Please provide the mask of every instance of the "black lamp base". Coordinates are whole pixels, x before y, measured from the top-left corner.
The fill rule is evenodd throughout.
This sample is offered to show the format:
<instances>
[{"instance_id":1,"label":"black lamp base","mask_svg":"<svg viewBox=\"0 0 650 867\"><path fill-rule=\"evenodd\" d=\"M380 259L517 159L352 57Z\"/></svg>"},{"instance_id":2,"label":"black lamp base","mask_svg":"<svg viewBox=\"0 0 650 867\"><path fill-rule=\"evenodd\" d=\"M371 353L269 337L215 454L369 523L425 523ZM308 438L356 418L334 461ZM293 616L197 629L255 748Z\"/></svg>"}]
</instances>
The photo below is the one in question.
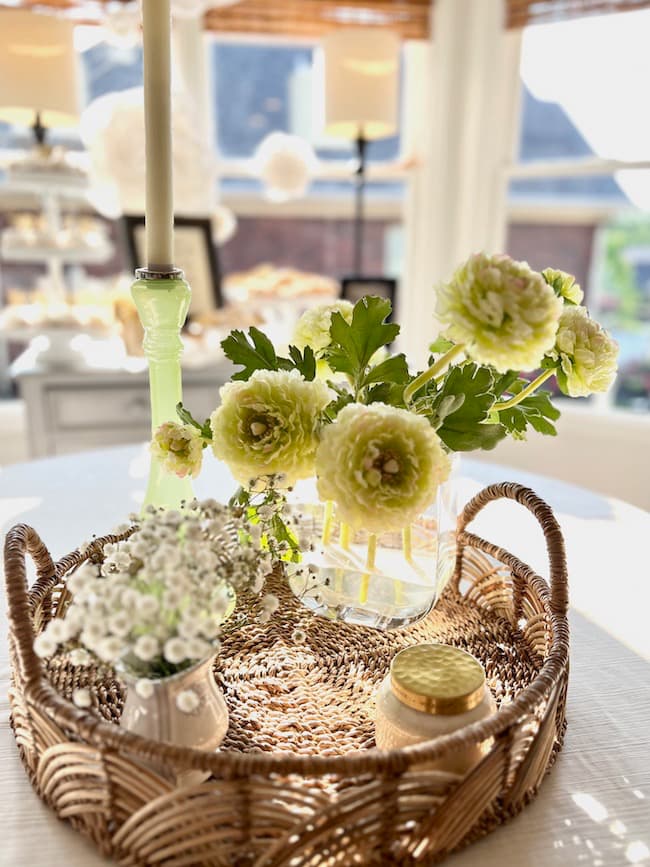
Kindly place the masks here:
<instances>
[{"instance_id":1,"label":"black lamp base","mask_svg":"<svg viewBox=\"0 0 650 867\"><path fill-rule=\"evenodd\" d=\"M376 296L390 300L393 310L389 319L392 319L395 308L397 286L397 282L394 278L378 277L346 276L341 280L341 298L348 300L354 304L363 297L369 295Z\"/></svg>"}]
</instances>

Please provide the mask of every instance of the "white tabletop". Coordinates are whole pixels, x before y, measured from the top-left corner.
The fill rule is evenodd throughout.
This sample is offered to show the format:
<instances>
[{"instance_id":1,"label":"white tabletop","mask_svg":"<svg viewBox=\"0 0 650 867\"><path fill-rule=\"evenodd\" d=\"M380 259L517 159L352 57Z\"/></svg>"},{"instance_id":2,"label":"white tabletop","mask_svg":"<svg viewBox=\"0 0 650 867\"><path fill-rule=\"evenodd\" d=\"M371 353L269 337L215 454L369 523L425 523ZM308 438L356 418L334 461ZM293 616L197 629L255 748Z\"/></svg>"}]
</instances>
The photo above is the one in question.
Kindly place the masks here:
<instances>
[{"instance_id":1,"label":"white tabletop","mask_svg":"<svg viewBox=\"0 0 650 867\"><path fill-rule=\"evenodd\" d=\"M461 503L490 481L518 481L531 487L553 507L566 536L572 601L572 663L568 707L568 729L564 750L534 803L510 824L448 860L451 867L490 867L504 863L518 867L650 865L650 629L646 623L650 604L647 541L650 537L650 515L624 503L552 480L467 460L461 465ZM126 518L142 499L148 464L145 447L128 447L44 460L0 469L0 524L4 530L23 520L36 528L56 560L95 534L101 535ZM6 623L3 615L0 643L0 807L3 817L0 865L43 867L65 862L66 867L88 867L108 863L83 839L56 819L33 793L22 768L8 724ZM538 524L523 508L509 501L488 506L471 528L480 535L507 548L542 574L547 575L544 541ZM206 468L195 486L198 496L226 496L233 483L225 470L212 460L206 460Z\"/></svg>"}]
</instances>

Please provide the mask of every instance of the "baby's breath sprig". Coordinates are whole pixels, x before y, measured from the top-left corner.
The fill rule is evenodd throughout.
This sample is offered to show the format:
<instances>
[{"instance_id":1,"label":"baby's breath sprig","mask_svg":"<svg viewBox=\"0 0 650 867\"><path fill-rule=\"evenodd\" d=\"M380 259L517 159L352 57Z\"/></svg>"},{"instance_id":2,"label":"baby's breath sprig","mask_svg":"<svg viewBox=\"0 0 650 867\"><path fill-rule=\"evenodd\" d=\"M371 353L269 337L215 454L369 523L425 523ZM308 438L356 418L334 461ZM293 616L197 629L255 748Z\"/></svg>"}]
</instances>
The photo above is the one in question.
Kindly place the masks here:
<instances>
[{"instance_id":1,"label":"baby's breath sprig","mask_svg":"<svg viewBox=\"0 0 650 867\"><path fill-rule=\"evenodd\" d=\"M245 512L210 500L191 501L177 511L148 509L128 539L104 545L102 562L85 562L69 579L67 585L72 597L63 617L54 618L33 643L36 654L48 658L60 648L69 653L72 664L85 664L90 661L106 666L120 666L139 679L154 679L169 676L189 667L218 650L221 627L235 607L237 594L247 590L259 594L272 567L272 553L261 546L260 533Z\"/></svg>"},{"instance_id":2,"label":"baby's breath sprig","mask_svg":"<svg viewBox=\"0 0 650 867\"><path fill-rule=\"evenodd\" d=\"M301 556L298 536L292 527L297 523L287 503L287 494L293 490L286 487L286 480L281 473L250 479L247 487L240 487L230 501L230 506L245 513L251 525L251 529L264 549L268 551L273 559L296 563L300 562Z\"/></svg>"}]
</instances>

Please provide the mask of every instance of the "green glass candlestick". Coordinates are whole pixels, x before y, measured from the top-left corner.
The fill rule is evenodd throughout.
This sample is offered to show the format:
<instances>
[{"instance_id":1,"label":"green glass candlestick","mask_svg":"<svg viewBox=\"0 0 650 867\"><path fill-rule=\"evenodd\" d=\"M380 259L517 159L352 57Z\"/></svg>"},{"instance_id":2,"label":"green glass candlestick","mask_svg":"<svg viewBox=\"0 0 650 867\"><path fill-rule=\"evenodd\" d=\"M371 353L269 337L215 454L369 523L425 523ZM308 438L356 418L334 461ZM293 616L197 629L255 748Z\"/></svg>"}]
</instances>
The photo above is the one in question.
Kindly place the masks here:
<instances>
[{"instance_id":1,"label":"green glass candlestick","mask_svg":"<svg viewBox=\"0 0 650 867\"><path fill-rule=\"evenodd\" d=\"M148 362L152 425L152 433L164 422L177 421L176 406L182 399L182 378L180 360L183 346L180 337L180 329L184 323L189 308L191 291L180 270L168 272L159 272L147 269L139 269L131 291L144 331L143 349ZM189 500L194 496L190 478L180 478L164 471L159 461L152 456L148 485L143 506L152 505L157 507L178 508L182 500Z\"/></svg>"}]
</instances>

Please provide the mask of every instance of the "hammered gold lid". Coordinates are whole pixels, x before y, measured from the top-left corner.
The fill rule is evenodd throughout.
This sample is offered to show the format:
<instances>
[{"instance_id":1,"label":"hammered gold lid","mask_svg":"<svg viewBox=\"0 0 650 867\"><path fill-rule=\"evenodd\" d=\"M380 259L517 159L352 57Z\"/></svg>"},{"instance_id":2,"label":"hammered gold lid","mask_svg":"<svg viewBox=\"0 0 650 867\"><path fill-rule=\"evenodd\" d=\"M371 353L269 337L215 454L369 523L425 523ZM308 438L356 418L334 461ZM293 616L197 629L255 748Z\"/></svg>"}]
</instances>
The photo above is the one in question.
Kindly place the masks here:
<instances>
[{"instance_id":1,"label":"hammered gold lid","mask_svg":"<svg viewBox=\"0 0 650 867\"><path fill-rule=\"evenodd\" d=\"M469 711L478 705L484 696L485 684L485 672L480 662L467 652L445 644L421 644L406 648L397 653L391 663L391 687L394 694L401 702L412 708L431 714L453 715Z\"/></svg>"}]
</instances>

